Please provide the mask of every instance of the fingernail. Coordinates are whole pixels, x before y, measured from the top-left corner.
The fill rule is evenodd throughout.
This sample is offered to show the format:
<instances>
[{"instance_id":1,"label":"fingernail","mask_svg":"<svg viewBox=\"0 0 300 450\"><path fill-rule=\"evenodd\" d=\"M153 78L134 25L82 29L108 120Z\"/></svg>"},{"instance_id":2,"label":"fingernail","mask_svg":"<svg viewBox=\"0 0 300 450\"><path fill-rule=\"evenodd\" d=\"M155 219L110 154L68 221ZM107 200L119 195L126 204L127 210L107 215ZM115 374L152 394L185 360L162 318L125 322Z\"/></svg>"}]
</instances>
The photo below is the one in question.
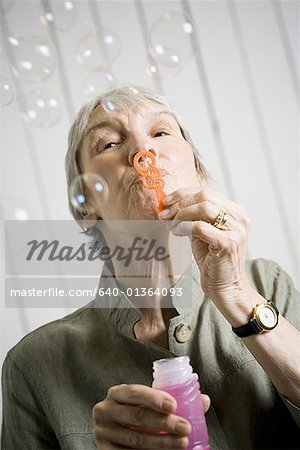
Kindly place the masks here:
<instances>
[{"instance_id":1,"label":"fingernail","mask_svg":"<svg viewBox=\"0 0 300 450\"><path fill-rule=\"evenodd\" d=\"M167 204L171 203L174 199L175 198L171 195L170 195L166 197L165 197L162 202L164 203L162 204Z\"/></svg>"},{"instance_id":2,"label":"fingernail","mask_svg":"<svg viewBox=\"0 0 300 450\"><path fill-rule=\"evenodd\" d=\"M205 412L209 409L211 401L209 396L205 394L202 394L202 398L203 408Z\"/></svg>"},{"instance_id":3,"label":"fingernail","mask_svg":"<svg viewBox=\"0 0 300 450\"><path fill-rule=\"evenodd\" d=\"M170 213L170 209L165 209L157 215L160 217L161 219L161 217L165 217L169 215Z\"/></svg>"},{"instance_id":4,"label":"fingernail","mask_svg":"<svg viewBox=\"0 0 300 450\"><path fill-rule=\"evenodd\" d=\"M183 421L179 421L175 426L175 432L179 434L186 434L191 432L190 427L188 423Z\"/></svg>"},{"instance_id":5,"label":"fingernail","mask_svg":"<svg viewBox=\"0 0 300 450\"><path fill-rule=\"evenodd\" d=\"M189 443L189 441L187 437L182 437L178 438L175 438L173 442L174 442L174 447L177 448L181 448L186 449L188 447Z\"/></svg>"},{"instance_id":6,"label":"fingernail","mask_svg":"<svg viewBox=\"0 0 300 450\"><path fill-rule=\"evenodd\" d=\"M173 412L175 408L175 405L173 401L168 399L167 399L163 401L163 405L162 405L164 410L167 412Z\"/></svg>"}]
</instances>

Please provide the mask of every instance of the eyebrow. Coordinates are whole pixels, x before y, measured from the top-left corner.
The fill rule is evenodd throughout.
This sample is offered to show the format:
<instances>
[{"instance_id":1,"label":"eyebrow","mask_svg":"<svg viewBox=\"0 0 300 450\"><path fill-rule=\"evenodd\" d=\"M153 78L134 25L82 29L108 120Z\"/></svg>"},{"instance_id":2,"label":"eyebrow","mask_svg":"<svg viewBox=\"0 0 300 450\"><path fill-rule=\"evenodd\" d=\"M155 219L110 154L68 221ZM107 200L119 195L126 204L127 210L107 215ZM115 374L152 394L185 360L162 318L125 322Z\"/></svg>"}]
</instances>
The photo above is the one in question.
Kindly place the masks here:
<instances>
[{"instance_id":1,"label":"eyebrow","mask_svg":"<svg viewBox=\"0 0 300 450\"><path fill-rule=\"evenodd\" d=\"M96 124L91 127L86 131L85 136L89 135L88 134L96 129L103 128L107 128L116 129L117 127L117 125L113 123L109 120L106 120L101 122L97 124ZM120 125L120 121L118 124L118 128Z\"/></svg>"},{"instance_id":2,"label":"eyebrow","mask_svg":"<svg viewBox=\"0 0 300 450\"><path fill-rule=\"evenodd\" d=\"M155 113L154 113L152 117L151 118L151 119L155 117L157 117L161 115L166 115L173 119L177 123L178 123L175 116L174 115L174 114L168 111L159 111Z\"/></svg>"},{"instance_id":3,"label":"eyebrow","mask_svg":"<svg viewBox=\"0 0 300 450\"><path fill-rule=\"evenodd\" d=\"M118 121L118 125L114 124L111 120L105 120L96 124L91 127L86 131L85 136L89 135L88 134L96 129L105 128L110 128L114 130L120 127L120 125L123 126L121 122L117 119L116 120ZM167 111L157 111L151 116L150 120L157 117L161 115L167 115L171 118L177 123L177 121L175 117L171 112Z\"/></svg>"}]
</instances>

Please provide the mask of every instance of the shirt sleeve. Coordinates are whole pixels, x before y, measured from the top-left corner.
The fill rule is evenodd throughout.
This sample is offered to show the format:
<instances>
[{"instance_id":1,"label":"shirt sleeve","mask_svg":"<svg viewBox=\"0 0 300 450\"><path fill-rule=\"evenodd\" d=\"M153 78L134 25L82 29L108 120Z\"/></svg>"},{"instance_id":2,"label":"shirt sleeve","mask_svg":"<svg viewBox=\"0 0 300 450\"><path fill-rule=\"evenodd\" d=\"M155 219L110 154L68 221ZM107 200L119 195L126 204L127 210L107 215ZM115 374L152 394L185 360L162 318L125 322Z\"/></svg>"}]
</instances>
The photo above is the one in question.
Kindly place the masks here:
<instances>
[{"instance_id":1,"label":"shirt sleeve","mask_svg":"<svg viewBox=\"0 0 300 450\"><path fill-rule=\"evenodd\" d=\"M4 362L2 373L3 411L3 415L1 445L1 449L6 450L16 450L23 449L25 450L60 449L59 443L55 435L50 426L41 404L38 399L39 396L36 387L32 386L18 367L9 354L8 354Z\"/></svg>"},{"instance_id":2,"label":"shirt sleeve","mask_svg":"<svg viewBox=\"0 0 300 450\"><path fill-rule=\"evenodd\" d=\"M300 331L300 295L294 285L293 281L289 275L277 264L274 269L274 267L270 270L275 270L275 275L273 279L273 289L272 300L276 305L282 315Z\"/></svg>"},{"instance_id":3,"label":"shirt sleeve","mask_svg":"<svg viewBox=\"0 0 300 450\"><path fill-rule=\"evenodd\" d=\"M284 316L294 327L300 331L300 293L297 291L291 278L281 267L277 265L276 274L274 281L274 292L272 300L278 308L282 316ZM296 406L289 400L281 395L282 399L290 413L296 424L300 427L300 408Z\"/></svg>"}]
</instances>

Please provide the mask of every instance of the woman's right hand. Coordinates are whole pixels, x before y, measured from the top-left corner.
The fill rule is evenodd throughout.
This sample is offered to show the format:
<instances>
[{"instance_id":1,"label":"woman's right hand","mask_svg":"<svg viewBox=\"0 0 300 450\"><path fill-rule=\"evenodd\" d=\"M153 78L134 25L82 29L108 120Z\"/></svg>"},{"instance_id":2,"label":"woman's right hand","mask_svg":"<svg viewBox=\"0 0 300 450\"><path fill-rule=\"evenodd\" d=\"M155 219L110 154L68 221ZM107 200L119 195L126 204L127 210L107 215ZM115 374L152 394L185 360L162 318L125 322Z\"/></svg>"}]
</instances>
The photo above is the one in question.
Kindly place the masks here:
<instances>
[{"instance_id":1,"label":"woman's right hand","mask_svg":"<svg viewBox=\"0 0 300 450\"><path fill-rule=\"evenodd\" d=\"M99 450L144 449L163 449L186 448L188 444L188 436L191 431L191 424L186 420L173 414L177 407L175 399L167 393L147 386L135 384L122 384L110 388L105 399L95 405L93 409L94 429L93 433ZM210 398L206 395L202 395L203 412L208 411L210 404ZM159 434L160 430L170 434Z\"/></svg>"}]
</instances>

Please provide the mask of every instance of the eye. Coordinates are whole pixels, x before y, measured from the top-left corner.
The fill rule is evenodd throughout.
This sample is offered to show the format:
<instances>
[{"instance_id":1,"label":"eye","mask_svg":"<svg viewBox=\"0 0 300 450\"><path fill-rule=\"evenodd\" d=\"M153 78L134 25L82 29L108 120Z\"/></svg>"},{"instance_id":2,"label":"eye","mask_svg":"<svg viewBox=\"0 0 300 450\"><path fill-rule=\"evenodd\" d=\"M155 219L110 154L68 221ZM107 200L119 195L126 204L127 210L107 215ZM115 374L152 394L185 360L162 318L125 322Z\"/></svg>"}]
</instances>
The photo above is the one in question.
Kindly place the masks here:
<instances>
[{"instance_id":1,"label":"eye","mask_svg":"<svg viewBox=\"0 0 300 450\"><path fill-rule=\"evenodd\" d=\"M104 148L105 149L109 149L114 147L118 144L117 143L111 142L107 144L106 144Z\"/></svg>"},{"instance_id":2,"label":"eye","mask_svg":"<svg viewBox=\"0 0 300 450\"><path fill-rule=\"evenodd\" d=\"M163 131L159 131L160 132L156 132L154 135L154 137L160 137L168 135L169 134Z\"/></svg>"}]
</instances>

